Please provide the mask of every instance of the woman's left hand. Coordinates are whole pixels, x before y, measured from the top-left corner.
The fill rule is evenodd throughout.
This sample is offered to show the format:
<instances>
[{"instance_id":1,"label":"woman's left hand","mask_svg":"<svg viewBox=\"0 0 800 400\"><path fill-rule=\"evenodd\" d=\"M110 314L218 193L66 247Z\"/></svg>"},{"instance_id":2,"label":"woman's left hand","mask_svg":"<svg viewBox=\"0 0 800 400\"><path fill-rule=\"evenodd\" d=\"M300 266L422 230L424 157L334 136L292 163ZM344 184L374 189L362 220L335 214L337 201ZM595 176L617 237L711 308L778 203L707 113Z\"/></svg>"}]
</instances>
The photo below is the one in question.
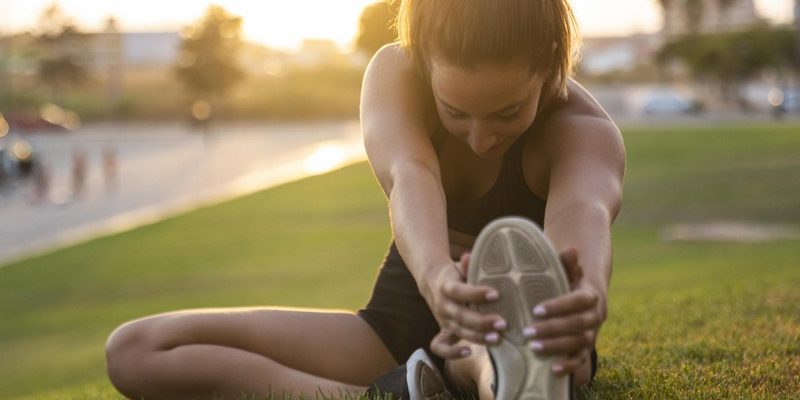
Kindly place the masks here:
<instances>
[{"instance_id":1,"label":"woman's left hand","mask_svg":"<svg viewBox=\"0 0 800 400\"><path fill-rule=\"evenodd\" d=\"M563 252L560 257L569 277L571 288L569 293L538 304L533 310L534 320L533 324L525 329L524 334L529 340L529 346L536 354L556 356L557 360L553 365L553 372L560 376L573 373L583 364L589 360L600 327L606 316L606 303L605 292L594 288L583 279L582 269L578 262L577 252L573 247Z\"/></svg>"}]
</instances>

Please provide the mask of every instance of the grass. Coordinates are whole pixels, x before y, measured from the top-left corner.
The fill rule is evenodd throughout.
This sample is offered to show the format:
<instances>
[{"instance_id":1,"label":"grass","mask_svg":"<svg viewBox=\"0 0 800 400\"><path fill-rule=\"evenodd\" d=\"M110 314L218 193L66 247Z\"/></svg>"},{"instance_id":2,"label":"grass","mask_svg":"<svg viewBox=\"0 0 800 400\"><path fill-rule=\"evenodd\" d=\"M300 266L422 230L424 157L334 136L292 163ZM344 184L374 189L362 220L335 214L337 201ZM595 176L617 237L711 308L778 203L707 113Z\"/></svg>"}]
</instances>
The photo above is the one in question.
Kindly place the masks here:
<instances>
[{"instance_id":1,"label":"grass","mask_svg":"<svg viewBox=\"0 0 800 400\"><path fill-rule=\"evenodd\" d=\"M592 387L580 395L587 399L719 398L784 399L800 394L800 256L798 240L747 244L662 242L661 229L670 223L724 220L800 224L800 125L767 125L625 130L629 159L623 211L614 229L615 267L609 303L610 315L599 337L600 370ZM322 176L314 177L120 234L104 238L0 268L0 398L51 399L120 398L105 378L103 344L108 334L122 322L149 314L183 308L265 305L356 309L365 303L390 237L385 201L365 163Z\"/></svg>"}]
</instances>

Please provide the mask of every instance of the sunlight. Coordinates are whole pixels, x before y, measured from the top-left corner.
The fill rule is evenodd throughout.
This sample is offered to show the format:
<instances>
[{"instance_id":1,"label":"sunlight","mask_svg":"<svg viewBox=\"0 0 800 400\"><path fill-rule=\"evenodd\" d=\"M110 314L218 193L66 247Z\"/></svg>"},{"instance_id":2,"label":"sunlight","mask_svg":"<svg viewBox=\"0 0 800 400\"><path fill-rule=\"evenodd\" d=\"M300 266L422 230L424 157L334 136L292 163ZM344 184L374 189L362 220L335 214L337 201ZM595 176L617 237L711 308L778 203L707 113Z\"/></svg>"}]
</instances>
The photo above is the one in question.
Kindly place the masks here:
<instances>
[{"instance_id":1,"label":"sunlight","mask_svg":"<svg viewBox=\"0 0 800 400\"><path fill-rule=\"evenodd\" d=\"M340 145L330 144L321 144L314 153L305 160L304 165L306 171L311 174L320 174L331 171L341 165L342 165L346 158L346 152Z\"/></svg>"},{"instance_id":2,"label":"sunlight","mask_svg":"<svg viewBox=\"0 0 800 400\"><path fill-rule=\"evenodd\" d=\"M135 6L131 6L129 1L117 0L57 0L66 14L73 17L82 28L90 30L101 30L109 16L116 16L123 31L155 31L178 30L201 17L210 4L218 4L235 15L243 17L243 34L246 39L282 49L297 49L305 38L324 38L333 40L343 48L349 47L357 34L359 17L363 8L378 0L295 0L287 2L241 0L193 1L168 2L157 0L139 0ZM661 12L656 0L617 0L602 2L594 0L571 0L572 5L583 33L589 36L621 35L636 32L657 32L661 27ZM7 0L0 0L0 11L10 7L10 15L0 15L3 30L27 30L34 26L42 10L54 0L31 0L23 2L14 2L13 7L7 6ZM791 22L793 0L754 0L756 9L765 17L775 22ZM605 12L611 9L625 12Z\"/></svg>"},{"instance_id":3,"label":"sunlight","mask_svg":"<svg viewBox=\"0 0 800 400\"><path fill-rule=\"evenodd\" d=\"M101 30L109 16L116 16L122 31L178 30L201 17L209 4L218 4L231 13L243 17L243 34L246 39L276 47L287 49L297 48L305 38L325 38L333 40L342 47L346 47L353 41L358 29L358 19L363 8L377 0L295 0L288 2L237 0L202 1L186 2L167 2L155 0L141 0L133 7L128 1L116 0L58 0L60 6L68 16L72 16L82 28L90 30ZM53 0L32 0L14 5L11 21L4 21L9 29L29 29L36 24L37 18L45 7L51 4Z\"/></svg>"}]
</instances>

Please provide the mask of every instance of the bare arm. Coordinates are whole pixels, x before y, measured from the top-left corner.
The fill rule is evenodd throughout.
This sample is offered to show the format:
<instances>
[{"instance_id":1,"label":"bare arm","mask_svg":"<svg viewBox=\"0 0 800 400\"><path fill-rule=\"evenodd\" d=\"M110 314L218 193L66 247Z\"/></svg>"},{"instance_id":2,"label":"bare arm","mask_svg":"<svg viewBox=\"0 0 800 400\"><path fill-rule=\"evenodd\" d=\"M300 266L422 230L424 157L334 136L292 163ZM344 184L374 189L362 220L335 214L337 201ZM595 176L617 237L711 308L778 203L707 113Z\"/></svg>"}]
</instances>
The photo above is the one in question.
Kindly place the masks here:
<instances>
[{"instance_id":1,"label":"bare arm","mask_svg":"<svg viewBox=\"0 0 800 400\"><path fill-rule=\"evenodd\" d=\"M574 283L570 294L542 303L543 316L534 324L537 334L533 337L544 346L540 353L564 356L560 365L563 373L570 373L585 363L596 340L597 333L607 314L607 294L611 271L611 226L620 209L625 161L625 150L619 130L602 110L580 109L571 114L553 118L546 126L547 148L550 158L550 180L544 230L562 256L568 269L579 269L583 275Z\"/></svg>"},{"instance_id":2,"label":"bare arm","mask_svg":"<svg viewBox=\"0 0 800 400\"><path fill-rule=\"evenodd\" d=\"M450 263L444 194L442 189L439 162L431 143L428 125L425 120L425 95L414 74L409 61L400 48L392 45L380 49L366 70L361 99L360 117L367 155L373 170L389 202L392 229L399 250L413 275L419 281L425 273Z\"/></svg>"},{"instance_id":3,"label":"bare arm","mask_svg":"<svg viewBox=\"0 0 800 400\"><path fill-rule=\"evenodd\" d=\"M439 161L430 138L432 126L428 111L430 95L419 82L405 53L396 45L387 45L376 54L366 71L362 90L360 115L366 151L373 170L389 201L390 217L393 233L400 253L417 283L419 289L442 327L451 329L463 337L478 341L483 339L483 332L488 331L498 316L485 316L466 308L465 303L485 301L491 288L469 286L462 282L450 254L446 215L446 201L441 181Z\"/></svg>"}]
</instances>

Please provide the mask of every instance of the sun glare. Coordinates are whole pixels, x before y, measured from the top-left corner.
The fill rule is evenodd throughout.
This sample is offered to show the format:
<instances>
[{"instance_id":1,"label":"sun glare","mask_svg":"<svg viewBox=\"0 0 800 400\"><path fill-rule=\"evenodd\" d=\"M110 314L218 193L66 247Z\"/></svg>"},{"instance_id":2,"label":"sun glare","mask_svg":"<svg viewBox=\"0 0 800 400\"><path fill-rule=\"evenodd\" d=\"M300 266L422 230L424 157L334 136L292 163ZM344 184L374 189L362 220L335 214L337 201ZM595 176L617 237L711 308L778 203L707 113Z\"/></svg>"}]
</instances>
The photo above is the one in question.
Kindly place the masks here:
<instances>
[{"instance_id":1,"label":"sun glare","mask_svg":"<svg viewBox=\"0 0 800 400\"><path fill-rule=\"evenodd\" d=\"M346 152L341 146L333 144L321 144L314 153L305 160L304 165L307 172L311 174L320 174L331 171L343 164L346 158Z\"/></svg>"},{"instance_id":2,"label":"sun glare","mask_svg":"<svg viewBox=\"0 0 800 400\"><path fill-rule=\"evenodd\" d=\"M275 47L286 49L296 49L305 38L322 38L331 39L345 49L350 45L357 34L359 17L364 7L380 0L329 0L255 1L251 0L183 1L139 0L134 7L128 0L56 0L67 15L73 17L80 26L89 30L101 30L109 16L115 16L124 31L155 31L178 30L201 17L206 8L211 4L218 4L230 12L243 18L243 31L246 39ZM657 32L660 28L661 12L657 0L618 0L599 2L595 0L571 0L583 33L589 36L625 34L635 32ZM0 31L28 30L35 26L38 16L54 0L13 1L13 6L6 0L0 0ZM790 22L793 14L793 0L754 0L756 9L765 17L776 22ZM627 11L607 13L609 9Z\"/></svg>"},{"instance_id":3,"label":"sun glare","mask_svg":"<svg viewBox=\"0 0 800 400\"><path fill-rule=\"evenodd\" d=\"M354 39L358 29L358 20L364 7L379 0L295 0L282 2L242 0L186 1L139 0L134 7L128 0L57 0L66 15L74 17L78 24L88 30L101 30L109 16L114 16L123 30L132 31L177 30L200 18L209 4L218 4L233 14L243 18L243 32L246 39L276 47L287 49L297 48L305 38L324 38L333 40L342 47L347 47ZM32 0L13 4L13 14L10 21L0 21L11 24L11 29L29 29L36 24L37 18L53 0Z\"/></svg>"}]
</instances>

